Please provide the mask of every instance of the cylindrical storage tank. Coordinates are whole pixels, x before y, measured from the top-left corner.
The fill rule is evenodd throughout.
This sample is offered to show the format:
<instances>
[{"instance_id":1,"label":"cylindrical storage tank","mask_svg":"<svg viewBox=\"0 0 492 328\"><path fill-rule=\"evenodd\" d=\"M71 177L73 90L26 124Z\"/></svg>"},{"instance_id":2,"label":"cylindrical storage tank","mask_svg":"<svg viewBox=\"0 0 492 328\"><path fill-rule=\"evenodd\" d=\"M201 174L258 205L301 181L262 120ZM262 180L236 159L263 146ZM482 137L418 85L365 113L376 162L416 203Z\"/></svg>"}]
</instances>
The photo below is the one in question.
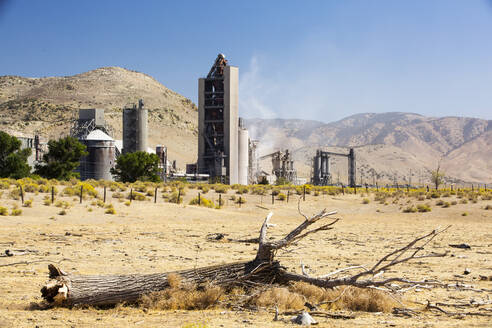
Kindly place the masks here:
<instances>
[{"instance_id":1,"label":"cylindrical storage tank","mask_svg":"<svg viewBox=\"0 0 492 328\"><path fill-rule=\"evenodd\" d=\"M138 108L137 117L137 151L147 151L148 146L147 142L148 134L148 120L148 113L147 109L142 108Z\"/></svg>"},{"instance_id":2,"label":"cylindrical storage tank","mask_svg":"<svg viewBox=\"0 0 492 328\"><path fill-rule=\"evenodd\" d=\"M238 183L242 185L248 185L248 174L249 152L249 147L248 149L249 141L249 135L248 130L239 127L238 132Z\"/></svg>"},{"instance_id":3,"label":"cylindrical storage tank","mask_svg":"<svg viewBox=\"0 0 492 328\"><path fill-rule=\"evenodd\" d=\"M110 170L115 165L115 141L110 136L99 130L93 130L84 140L80 140L87 148L88 155L81 158L79 169L81 180L93 179L98 180L113 180Z\"/></svg>"}]
</instances>

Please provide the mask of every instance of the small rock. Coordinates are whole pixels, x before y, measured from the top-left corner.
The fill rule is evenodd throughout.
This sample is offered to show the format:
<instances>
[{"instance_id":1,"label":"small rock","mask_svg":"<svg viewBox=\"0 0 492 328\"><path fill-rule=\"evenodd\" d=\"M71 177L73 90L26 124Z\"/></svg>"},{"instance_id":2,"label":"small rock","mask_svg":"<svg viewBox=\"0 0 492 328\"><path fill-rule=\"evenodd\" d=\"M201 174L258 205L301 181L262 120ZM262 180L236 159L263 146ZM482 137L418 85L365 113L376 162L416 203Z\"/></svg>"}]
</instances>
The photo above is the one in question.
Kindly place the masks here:
<instances>
[{"instance_id":1,"label":"small rock","mask_svg":"<svg viewBox=\"0 0 492 328\"><path fill-rule=\"evenodd\" d=\"M318 323L312 318L312 317L310 314L304 311L302 313L297 316L292 318L291 321L292 322L301 325L305 326L309 326L312 324L314 325Z\"/></svg>"},{"instance_id":2,"label":"small rock","mask_svg":"<svg viewBox=\"0 0 492 328\"><path fill-rule=\"evenodd\" d=\"M13 256L14 255L8 248L6 251L5 249L5 254L9 257Z\"/></svg>"},{"instance_id":3,"label":"small rock","mask_svg":"<svg viewBox=\"0 0 492 328\"><path fill-rule=\"evenodd\" d=\"M467 275L471 273L471 270L467 268L465 268L464 273L462 274Z\"/></svg>"}]
</instances>

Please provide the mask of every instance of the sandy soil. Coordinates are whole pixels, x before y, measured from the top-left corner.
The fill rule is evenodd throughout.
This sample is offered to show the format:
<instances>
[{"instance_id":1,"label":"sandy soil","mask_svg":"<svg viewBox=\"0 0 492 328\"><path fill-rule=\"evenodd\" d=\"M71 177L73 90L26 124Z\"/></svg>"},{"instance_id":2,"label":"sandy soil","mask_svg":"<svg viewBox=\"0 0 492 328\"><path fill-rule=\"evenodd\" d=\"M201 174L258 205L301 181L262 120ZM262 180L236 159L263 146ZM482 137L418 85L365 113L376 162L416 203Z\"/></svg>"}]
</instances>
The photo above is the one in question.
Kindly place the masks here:
<instances>
[{"instance_id":1,"label":"sandy soil","mask_svg":"<svg viewBox=\"0 0 492 328\"><path fill-rule=\"evenodd\" d=\"M66 215L58 215L60 208L42 205L42 194L36 196L29 194L26 198L34 198L33 208L24 208L21 216L0 216L0 248L5 249L28 249L38 251L27 255L0 258L0 283L3 287L0 299L0 327L123 327L127 326L154 327L199 327L202 322L204 327L285 327L293 324L272 321L273 314L265 310L258 312L237 312L221 309L202 311L146 311L133 307L119 307L107 310L95 309L75 309L27 310L30 303L40 301L40 289L47 280L47 264L58 261L65 271L82 274L153 273L252 259L256 250L255 244L211 242L206 239L206 234L220 232L231 238L255 238L268 209L258 208L258 204L275 212L271 222L279 224L268 233L275 237L283 235L302 221L295 201L271 203L270 196L246 195L247 203L240 208L230 201L220 210L187 205L166 204L160 197L155 205L152 201L134 201L129 207L108 196L116 210L116 215L105 214L104 209L91 205L89 199L81 204L72 197L62 197L73 204ZM483 209L490 201L455 205L448 208L433 207L430 213L402 213L399 204L382 205L374 201L364 206L359 195L333 196L308 196L302 206L304 213L313 214L324 208L338 210L341 219L334 230L320 233L304 240L301 247L292 252L279 255L279 260L293 271L299 272L300 258L317 275L355 264L370 264L396 246L402 245L416 237L437 227L451 224L453 228L430 243L436 251L450 250L450 256L442 259L428 259L400 266L386 274L418 279L435 278L447 282L461 281L482 288L492 288L492 282L479 280L479 275L492 275L492 212ZM459 318L423 312L411 318L401 318L388 313L370 313L356 312L353 320L319 319L320 327L356 326L477 327L490 327L490 317L471 317ZM401 301L414 308L424 308L418 302L433 301L454 302L487 297L486 293L463 292L436 289L407 292ZM469 242L471 250L451 248L447 244ZM10 208L19 201L9 200L4 193L0 203ZM189 190L184 204L197 194L197 190ZM218 195L211 191L205 197L217 200ZM34 262L28 264L4 265L23 261ZM465 268L470 268L471 274L463 275ZM468 216L460 215L466 211Z\"/></svg>"}]
</instances>

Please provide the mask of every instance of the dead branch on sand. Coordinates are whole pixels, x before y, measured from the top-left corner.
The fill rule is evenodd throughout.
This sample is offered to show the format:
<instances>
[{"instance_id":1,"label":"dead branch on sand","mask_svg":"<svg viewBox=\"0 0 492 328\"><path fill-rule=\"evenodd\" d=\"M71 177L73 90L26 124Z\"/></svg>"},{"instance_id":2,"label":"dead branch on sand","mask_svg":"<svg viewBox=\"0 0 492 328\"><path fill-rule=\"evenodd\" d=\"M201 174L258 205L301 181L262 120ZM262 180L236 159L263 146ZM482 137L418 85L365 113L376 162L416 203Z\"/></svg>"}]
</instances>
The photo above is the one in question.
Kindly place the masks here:
<instances>
[{"instance_id":1,"label":"dead branch on sand","mask_svg":"<svg viewBox=\"0 0 492 328\"><path fill-rule=\"evenodd\" d=\"M278 251L297 243L304 238L317 232L331 230L340 219L335 217L330 222L319 227L308 230L310 226L321 220L336 215L336 211L328 212L324 210L310 218L299 211L305 219L302 223L280 240L267 241L267 230L273 226L270 222L273 213L268 214L260 230L256 257L252 261L232 263L173 272L150 274L139 273L127 275L73 275L65 272L53 265L49 265L50 279L41 291L43 298L51 305L69 306L80 305L112 305L122 302L136 302L144 295L170 288L169 278L170 274L179 275L183 283L192 284L199 287L212 284L226 288L237 286L264 286L272 284L286 285L298 281L305 282L322 288L334 288L338 286L352 286L362 288L382 288L392 291L417 285L438 286L443 284L436 281L417 281L405 279L401 277L381 278L385 271L397 265L418 259L446 256L447 253L423 253L424 247L438 235L448 229L436 229L412 241L406 245L384 256L372 267L355 266L335 271L320 277L312 277L306 274L298 274L287 271L275 258ZM346 277L332 278L340 273L362 268L362 271Z\"/></svg>"}]
</instances>

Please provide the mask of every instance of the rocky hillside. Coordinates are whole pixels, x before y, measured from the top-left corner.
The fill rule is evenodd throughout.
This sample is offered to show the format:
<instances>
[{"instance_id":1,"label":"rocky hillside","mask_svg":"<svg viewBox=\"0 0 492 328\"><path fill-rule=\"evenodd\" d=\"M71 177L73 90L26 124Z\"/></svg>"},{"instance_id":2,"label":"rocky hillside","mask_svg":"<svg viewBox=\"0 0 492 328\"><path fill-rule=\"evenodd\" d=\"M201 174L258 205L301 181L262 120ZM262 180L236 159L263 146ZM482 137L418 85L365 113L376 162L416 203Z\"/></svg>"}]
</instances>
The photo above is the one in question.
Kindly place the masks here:
<instances>
[{"instance_id":1,"label":"rocky hillside","mask_svg":"<svg viewBox=\"0 0 492 328\"><path fill-rule=\"evenodd\" d=\"M371 181L373 176L379 175L381 179L392 181L396 177L398 181L408 180L410 175L413 182L428 180L429 171L435 169L440 158L444 169L449 176L457 180L473 182L492 182L492 121L472 118L456 117L433 118L411 113L385 113L379 114L368 113L354 115L336 122L325 124L315 121L289 120L263 120L255 119L245 121L251 127L254 137L264 142L259 153L264 154L279 148L289 148L295 150L294 155L299 161L298 169L305 175L309 175L310 167L310 159L318 148L337 150L336 147L356 147L359 160L358 165L366 180ZM333 170L337 176L339 171L342 179L346 179L346 169L342 159L337 159L338 167ZM342 148L337 151L347 151Z\"/></svg>"},{"instance_id":2,"label":"rocky hillside","mask_svg":"<svg viewBox=\"0 0 492 328\"><path fill-rule=\"evenodd\" d=\"M190 100L170 90L148 75L118 67L107 67L72 76L39 78L27 78L16 76L0 76L0 130L17 131L32 135L35 131L47 139L69 134L72 119L77 116L78 108L104 108L107 120L115 132L114 139L121 139L122 127L122 108L129 104L136 103L141 97L149 111L149 146L160 144L168 146L170 158L177 159L179 166L184 167L184 163L196 160L197 108Z\"/></svg>"}]
</instances>

